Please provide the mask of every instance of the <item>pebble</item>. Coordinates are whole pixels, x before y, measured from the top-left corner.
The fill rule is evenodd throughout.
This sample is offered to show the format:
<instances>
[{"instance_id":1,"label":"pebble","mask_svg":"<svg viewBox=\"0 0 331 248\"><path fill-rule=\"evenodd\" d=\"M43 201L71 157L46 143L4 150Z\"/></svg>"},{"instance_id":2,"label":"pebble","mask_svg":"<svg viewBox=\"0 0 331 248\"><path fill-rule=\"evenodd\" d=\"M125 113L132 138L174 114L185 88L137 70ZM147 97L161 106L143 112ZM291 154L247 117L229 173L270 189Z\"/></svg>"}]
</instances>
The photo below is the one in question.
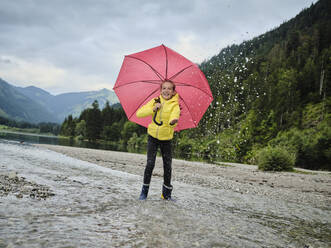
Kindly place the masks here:
<instances>
[{"instance_id":1,"label":"pebble","mask_svg":"<svg viewBox=\"0 0 331 248\"><path fill-rule=\"evenodd\" d=\"M18 198L23 198L23 194L20 193L15 196Z\"/></svg>"},{"instance_id":2,"label":"pebble","mask_svg":"<svg viewBox=\"0 0 331 248\"><path fill-rule=\"evenodd\" d=\"M55 195L49 188L49 187L45 185L41 185L36 183L27 181L24 177L19 177L16 172L10 172L6 174L0 174L0 197L4 197L9 195L7 194L13 194L19 199L24 198L22 197L27 196L34 199L35 198L39 200L41 199L45 199L47 198Z\"/></svg>"},{"instance_id":3,"label":"pebble","mask_svg":"<svg viewBox=\"0 0 331 248\"><path fill-rule=\"evenodd\" d=\"M11 172L8 174L8 178L11 179L16 179L17 177L17 173L15 172Z\"/></svg>"}]
</instances>

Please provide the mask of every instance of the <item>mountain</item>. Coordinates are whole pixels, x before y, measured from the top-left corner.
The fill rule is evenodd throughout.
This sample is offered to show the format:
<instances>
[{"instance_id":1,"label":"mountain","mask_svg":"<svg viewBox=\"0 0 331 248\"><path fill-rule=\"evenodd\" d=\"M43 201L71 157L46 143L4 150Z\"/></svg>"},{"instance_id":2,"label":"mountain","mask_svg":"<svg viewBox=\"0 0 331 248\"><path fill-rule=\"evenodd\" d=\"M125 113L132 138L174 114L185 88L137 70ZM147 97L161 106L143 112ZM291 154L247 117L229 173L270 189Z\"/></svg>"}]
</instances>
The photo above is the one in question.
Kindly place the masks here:
<instances>
[{"instance_id":1,"label":"mountain","mask_svg":"<svg viewBox=\"0 0 331 248\"><path fill-rule=\"evenodd\" d=\"M55 97L43 89L38 88L34 86L29 86L27 87L16 87L17 90L28 97L38 102L43 105L44 104L48 102L50 98Z\"/></svg>"},{"instance_id":2,"label":"mountain","mask_svg":"<svg viewBox=\"0 0 331 248\"><path fill-rule=\"evenodd\" d=\"M0 79L0 116L7 118L35 123L42 122L56 122L60 123L69 115L73 115L73 117L79 116L80 112L86 108L90 107L93 102L97 100L101 109L104 107L107 100L111 106L119 102L114 92L106 89L95 91L67 93L56 95L55 96L44 90L34 86L24 87L16 87Z\"/></svg>"},{"instance_id":3,"label":"mountain","mask_svg":"<svg viewBox=\"0 0 331 248\"><path fill-rule=\"evenodd\" d=\"M105 89L97 91L93 91L73 93L68 93L57 95L50 99L49 106L58 118L63 121L65 117L67 117L70 113L74 117L78 117L83 110L91 106L92 103L96 100L98 101L100 109L104 107L107 101L111 105L115 104L119 102L116 94L112 91Z\"/></svg>"},{"instance_id":4,"label":"mountain","mask_svg":"<svg viewBox=\"0 0 331 248\"><path fill-rule=\"evenodd\" d=\"M4 81L5 80L0 79L0 116L1 116L19 121L23 121L35 123L42 122L54 122L58 120L46 109L40 104L32 100L27 96L23 94L19 91L13 86Z\"/></svg>"},{"instance_id":5,"label":"mountain","mask_svg":"<svg viewBox=\"0 0 331 248\"><path fill-rule=\"evenodd\" d=\"M54 97L54 96L50 94L50 93L42 89L38 88L34 86L29 86L27 87L15 87L17 91L18 91L22 94L28 97L42 106L48 111L54 115L54 112L50 106L50 102ZM57 118L56 119L58 122Z\"/></svg>"}]
</instances>

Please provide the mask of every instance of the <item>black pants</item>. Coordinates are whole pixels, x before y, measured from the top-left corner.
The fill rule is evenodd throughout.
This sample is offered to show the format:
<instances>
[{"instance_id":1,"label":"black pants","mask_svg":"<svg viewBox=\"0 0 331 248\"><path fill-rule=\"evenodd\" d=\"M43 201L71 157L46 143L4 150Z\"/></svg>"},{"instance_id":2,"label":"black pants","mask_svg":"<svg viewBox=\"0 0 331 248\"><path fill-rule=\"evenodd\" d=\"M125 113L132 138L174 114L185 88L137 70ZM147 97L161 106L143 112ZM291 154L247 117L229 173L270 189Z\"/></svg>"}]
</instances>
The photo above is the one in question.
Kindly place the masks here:
<instances>
[{"instance_id":1,"label":"black pants","mask_svg":"<svg viewBox=\"0 0 331 248\"><path fill-rule=\"evenodd\" d=\"M149 135L148 138L147 162L147 163L144 174L144 183L145 185L149 185L151 180L152 173L155 166L155 165L156 156L157 152L159 146L161 151L163 161L164 175L164 183L165 185L170 187L171 186L172 160L172 145L171 140L167 140L165 141L159 140Z\"/></svg>"}]
</instances>

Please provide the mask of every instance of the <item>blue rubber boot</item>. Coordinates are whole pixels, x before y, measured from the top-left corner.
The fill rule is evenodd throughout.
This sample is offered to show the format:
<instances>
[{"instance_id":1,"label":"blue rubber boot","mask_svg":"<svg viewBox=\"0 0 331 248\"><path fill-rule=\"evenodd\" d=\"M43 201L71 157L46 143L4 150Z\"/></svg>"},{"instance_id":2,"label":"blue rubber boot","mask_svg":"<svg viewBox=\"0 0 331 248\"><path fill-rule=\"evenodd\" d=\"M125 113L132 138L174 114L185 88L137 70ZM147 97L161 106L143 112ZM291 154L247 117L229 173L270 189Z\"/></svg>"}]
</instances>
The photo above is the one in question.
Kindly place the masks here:
<instances>
[{"instance_id":1,"label":"blue rubber boot","mask_svg":"<svg viewBox=\"0 0 331 248\"><path fill-rule=\"evenodd\" d=\"M146 200L147 198L148 193L149 189L149 185L143 185L142 190L140 195L139 200Z\"/></svg>"},{"instance_id":2,"label":"blue rubber boot","mask_svg":"<svg viewBox=\"0 0 331 248\"><path fill-rule=\"evenodd\" d=\"M170 185L171 186L167 186L164 184L163 183L162 192L161 198L165 200L172 200L171 195L173 187Z\"/></svg>"}]
</instances>

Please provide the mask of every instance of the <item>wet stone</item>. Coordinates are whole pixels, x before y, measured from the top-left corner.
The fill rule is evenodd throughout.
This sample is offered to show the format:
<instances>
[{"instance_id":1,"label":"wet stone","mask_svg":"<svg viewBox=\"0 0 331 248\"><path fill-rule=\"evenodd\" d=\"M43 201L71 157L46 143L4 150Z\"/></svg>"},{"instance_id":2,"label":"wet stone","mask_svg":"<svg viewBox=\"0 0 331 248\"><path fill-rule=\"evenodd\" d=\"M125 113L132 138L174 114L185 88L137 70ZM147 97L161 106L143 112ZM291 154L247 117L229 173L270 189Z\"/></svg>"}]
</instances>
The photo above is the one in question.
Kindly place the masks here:
<instances>
[{"instance_id":1,"label":"wet stone","mask_svg":"<svg viewBox=\"0 0 331 248\"><path fill-rule=\"evenodd\" d=\"M47 199L47 198L55 195L49 188L48 186L42 185L32 182L28 181L23 177L19 177L16 172L10 172L6 174L0 174L0 197L5 197L9 195L9 194L13 194L19 199L23 198L24 196L29 197L35 199Z\"/></svg>"},{"instance_id":2,"label":"wet stone","mask_svg":"<svg viewBox=\"0 0 331 248\"><path fill-rule=\"evenodd\" d=\"M18 198L23 198L23 194L20 193L15 196Z\"/></svg>"},{"instance_id":3,"label":"wet stone","mask_svg":"<svg viewBox=\"0 0 331 248\"><path fill-rule=\"evenodd\" d=\"M8 178L12 180L16 180L17 178L17 173L15 172L11 172L8 174Z\"/></svg>"}]
</instances>

